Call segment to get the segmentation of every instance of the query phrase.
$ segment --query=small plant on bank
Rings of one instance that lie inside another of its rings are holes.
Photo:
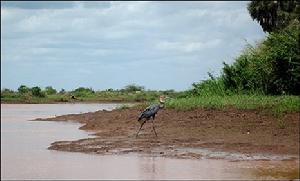
[[[130,107],[130,106],[123,104],[125,105],[122,105],[116,108],[119,110],[123,110],[131,108]]]
[[[280,129],[284,129],[286,126],[285,121],[281,118],[279,118],[278,121],[278,125]]]

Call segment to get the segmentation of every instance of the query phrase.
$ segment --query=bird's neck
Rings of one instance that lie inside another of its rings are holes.
[[[164,102],[160,102],[160,106],[158,107],[163,108],[164,108]]]

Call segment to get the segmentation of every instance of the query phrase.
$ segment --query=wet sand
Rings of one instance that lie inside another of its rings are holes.
[[[119,154],[138,153],[148,155],[152,155],[181,158],[226,158],[236,160],[274,160],[299,159],[299,113],[293,113],[286,114],[283,118],[285,125],[284,129],[280,128],[277,119],[271,116],[254,110],[244,110],[228,109],[224,110],[212,109],[199,109],[191,111],[178,111],[171,109],[165,109],[160,111],[156,117],[155,121],[155,125],[158,136],[157,138],[152,130],[152,124],[147,122],[136,139],[136,133],[140,125],[137,121],[137,117],[142,110],[135,108],[122,110],[104,111],[93,112],[82,114],[73,114],[38,120],[57,121],[73,121],[82,123],[84,125],[80,129],[93,131],[97,137],[82,139],[75,141],[58,141],[51,144],[49,150],[55,150],[101,154]]]

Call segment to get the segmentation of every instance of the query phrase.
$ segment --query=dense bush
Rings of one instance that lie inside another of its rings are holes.
[[[45,97],[45,95],[42,91],[40,87],[36,86],[37,87],[32,87],[31,90],[32,95],[38,97]]]
[[[283,93],[300,95],[300,58],[299,35],[299,23],[292,24],[283,31],[278,33],[271,33],[267,40],[264,42],[266,47],[268,48],[266,51],[267,57],[270,62],[272,70],[270,76],[270,87],[267,93],[275,94],[279,94]]]
[[[122,90],[128,92],[143,91],[145,88],[142,86],[140,86],[135,84],[131,84],[126,86],[124,86],[126,87]]]
[[[26,87],[28,86],[22,85],[18,88],[18,92],[21,94],[25,94],[29,92],[30,90],[30,88]]]
[[[47,86],[46,88],[45,86],[45,91],[47,95],[52,95],[57,93],[56,89],[55,89],[51,86]]]
[[[15,92],[12,90],[6,88],[2,90],[1,91],[1,98],[8,97],[10,98],[15,97],[17,96]]]
[[[270,33],[265,40],[254,47],[249,45],[240,56],[236,58],[235,62],[231,65],[224,63],[224,65],[222,77],[224,81],[225,88],[235,92],[256,92],[266,94],[272,94],[276,95],[281,94],[289,94],[300,95],[300,70],[299,33],[299,23],[295,22],[281,31]]]
[[[77,97],[87,97],[92,95],[96,92],[91,88],[80,87],[71,92]]]

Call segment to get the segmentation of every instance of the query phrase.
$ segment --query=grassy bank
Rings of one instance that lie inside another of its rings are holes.
[[[279,116],[284,113],[291,112],[295,112],[299,111],[300,105],[300,98],[297,96],[274,96],[252,95],[232,95],[228,96],[197,96],[188,98],[184,98],[172,99],[167,102],[166,107],[175,109],[180,110],[191,110],[197,108],[219,108],[221,109],[231,107],[239,109],[257,109],[270,111],[275,115]]]

